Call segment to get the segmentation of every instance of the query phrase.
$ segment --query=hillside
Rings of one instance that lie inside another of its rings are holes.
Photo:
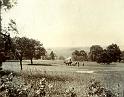
[[[90,47],[53,47],[51,48],[46,48],[46,49],[48,53],[48,54],[52,51],[54,51],[55,52],[57,56],[62,56],[67,57],[71,56],[72,52],[76,50],[83,50],[87,52],[87,54],[90,50]],[[122,51],[124,50],[124,46],[119,46]],[[103,48],[106,48],[106,46],[103,46]]]
[[[62,56],[67,57],[71,56],[72,52],[76,50],[86,50],[84,51],[89,52],[89,47],[61,47],[63,48],[59,47],[56,47],[52,48],[48,48],[46,49],[49,54],[52,50],[53,51],[55,52],[57,56]]]

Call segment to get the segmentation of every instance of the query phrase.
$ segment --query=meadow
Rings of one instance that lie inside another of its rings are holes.
[[[15,79],[14,83],[25,83],[27,88],[28,85],[29,87],[32,92],[28,93],[30,96],[28,94],[28,97],[35,97],[34,94],[30,94],[31,93],[33,93],[33,91],[37,90],[40,85],[42,79],[45,78],[46,82],[46,86],[47,88],[45,89],[46,93],[46,97],[124,97],[124,64],[122,63],[113,63],[109,65],[99,64],[98,64],[94,62],[84,62],[84,67],[82,62],[81,62],[79,67],[77,66],[67,66],[62,62],[64,61],[57,60],[53,61],[49,60],[34,60],[34,64],[37,64],[35,65],[27,65],[31,63],[29,62],[31,61],[25,60],[23,62],[23,69],[21,72],[19,62],[5,62],[3,65],[3,69],[11,71],[17,74],[17,77],[13,79]],[[96,93],[92,91],[96,91],[96,90],[109,91],[113,94],[115,95],[113,96],[103,96],[103,93],[98,92]],[[70,94],[75,93],[76,95],[74,96]],[[96,86],[91,88],[90,87],[94,85]],[[91,91],[93,95],[90,95]],[[32,91],[31,85],[33,88],[33,90]],[[43,97],[41,96],[36,96],[39,97]],[[18,82],[17,80],[18,78]]]

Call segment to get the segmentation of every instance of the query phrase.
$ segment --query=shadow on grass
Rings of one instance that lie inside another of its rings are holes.
[[[107,64],[100,63],[101,66],[105,66],[109,67],[113,66],[117,66],[117,63],[113,63]]]
[[[37,66],[52,66],[54,65],[48,64],[28,64],[26,65]]]
[[[20,62],[20,60],[6,60],[6,62]]]

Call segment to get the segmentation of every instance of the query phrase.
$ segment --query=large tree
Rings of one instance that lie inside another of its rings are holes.
[[[110,45],[104,50],[99,54],[96,61],[99,63],[105,63],[110,64],[110,63],[119,61],[120,63],[121,59],[121,51],[119,47],[119,46],[116,45],[118,44],[112,44]]]
[[[116,44],[112,44],[107,47],[107,51],[108,51],[111,57],[111,60],[114,62],[120,61],[119,62],[121,61],[121,51],[118,45]]]
[[[111,57],[108,51],[109,50],[104,49],[97,57],[96,62],[99,63],[109,64],[112,63]]]
[[[89,60],[94,61],[96,61],[98,56],[99,56],[99,55],[103,50],[103,48],[99,45],[92,45],[90,48],[89,56]]]
[[[18,51],[20,51],[23,57],[23,58],[28,59],[32,60],[31,61],[31,64],[33,64],[33,58],[39,59],[42,57],[40,56],[45,56],[46,52],[46,51],[43,46],[44,45],[39,42],[41,41],[37,41],[33,39],[30,39],[25,37],[19,38],[21,37],[17,37],[13,39],[15,42],[15,46]]]

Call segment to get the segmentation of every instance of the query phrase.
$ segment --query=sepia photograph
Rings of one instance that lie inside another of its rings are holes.
[[[124,0],[0,0],[0,97],[124,97]]]

